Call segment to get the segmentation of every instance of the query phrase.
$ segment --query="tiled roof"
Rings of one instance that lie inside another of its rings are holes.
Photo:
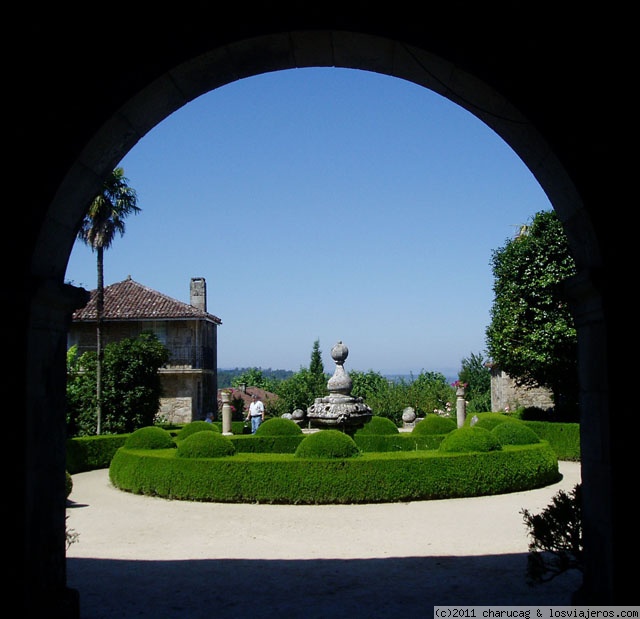
[[[202,319],[221,324],[221,320],[217,317],[186,303],[178,301],[141,284],[128,277],[126,280],[104,287],[104,320],[142,320],[165,319]],[[92,290],[87,304],[73,313],[73,321],[96,321],[97,317],[96,302],[97,290]]]
[[[269,402],[274,402],[279,399],[276,394],[254,386],[247,386],[244,392],[240,387],[230,387],[223,389],[218,389],[217,395],[218,405],[218,409],[221,414],[222,408],[222,401],[221,392],[224,391],[231,390],[233,399],[238,398],[243,400],[244,404],[244,410],[248,412],[251,402],[252,394],[258,394],[263,403],[268,406]]]

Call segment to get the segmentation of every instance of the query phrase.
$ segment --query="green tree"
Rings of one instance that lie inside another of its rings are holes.
[[[153,425],[159,408],[162,393],[159,369],[169,358],[169,351],[153,333],[143,333],[135,338],[126,338],[120,341],[109,343],[104,349],[103,402],[103,433],[115,434],[132,432],[138,428]],[[67,359],[68,376],[67,385],[67,436],[83,436],[96,434],[94,415],[95,411],[95,384],[97,368],[97,354],[91,350],[78,358],[73,346],[68,352]]]
[[[316,398],[326,393],[326,385],[328,381],[328,377],[325,375],[319,340],[314,340],[310,361],[309,370],[311,376],[313,380],[312,391],[317,394]]]
[[[351,393],[353,397],[361,397],[366,401],[373,397],[384,395],[389,392],[390,386],[390,381],[381,374],[370,369],[366,373],[354,370],[348,373],[353,383]]]
[[[551,389],[554,398],[555,412],[558,418],[573,419],[577,418],[577,337],[573,319],[563,292],[563,283],[577,271],[561,224],[554,211],[541,211],[534,216],[531,225],[522,227],[518,236],[493,253],[492,260],[495,298],[491,310],[491,322],[486,332],[488,353],[494,363],[504,371],[520,386],[541,386]]]
[[[319,340],[316,340],[313,344],[309,368],[301,367],[299,371],[288,378],[278,383],[275,387],[275,392],[278,396],[278,400],[272,408],[273,412],[279,416],[285,413],[291,413],[296,409],[306,410],[316,398],[325,396],[328,392],[327,387],[328,377],[324,372],[321,356]]]
[[[102,418],[102,375],[103,355],[102,328],[104,313],[104,250],[110,248],[118,232],[122,236],[125,230],[124,219],[132,213],[136,214],[141,210],[137,205],[137,196],[135,190],[128,186],[128,180],[124,175],[124,170],[118,166],[104,182],[101,193],[94,198],[82,222],[77,238],[90,247],[97,255],[97,288],[96,295],[97,323],[96,327],[97,345],[96,349],[97,359],[96,386],[96,422],[97,434],[101,434]]]
[[[236,376],[231,379],[231,386],[238,388],[243,384],[249,387],[253,386],[267,391],[274,392],[277,381],[270,377],[266,377],[262,369],[256,368],[246,368],[242,373]]]
[[[438,411],[451,412],[455,413],[455,408],[453,404],[455,401],[455,391],[442,373],[430,371],[428,372],[423,370],[417,377],[408,382],[401,381],[399,387],[404,387],[405,393],[405,399],[409,406],[413,407],[418,417],[423,417],[427,414]]]
[[[402,414],[405,408],[412,407],[418,416],[422,417],[437,410],[447,411],[452,408],[452,403],[455,398],[455,393],[452,387],[448,384],[445,376],[438,372],[428,372],[422,371],[417,377],[411,376],[410,380],[403,379],[395,382],[390,381],[379,373],[371,370],[365,373],[357,371],[349,372],[353,384],[352,395],[356,397],[362,397],[374,415],[385,417],[391,420],[398,426],[402,424]]]
[[[79,357],[77,346],[72,346],[67,352],[66,412],[66,432],[68,437],[91,435],[95,434],[96,429],[95,418],[96,404],[95,372],[96,358],[95,352],[88,352]]]
[[[457,378],[462,382],[467,384],[465,396],[467,403],[467,413],[486,412],[491,411],[491,373],[481,353],[471,353],[470,357],[462,359],[461,368]]]
[[[312,375],[308,368],[301,368],[298,372],[294,373],[291,377],[280,382],[277,386],[275,392],[278,397],[277,401],[272,408],[275,415],[280,416],[285,413],[291,413],[297,409],[306,410],[314,401],[316,396],[315,385],[316,376]]]

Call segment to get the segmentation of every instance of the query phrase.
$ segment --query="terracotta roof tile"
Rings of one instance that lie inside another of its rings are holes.
[[[142,320],[165,319],[205,319],[221,325],[221,320],[217,317],[186,303],[178,301],[136,282],[129,277],[125,280],[105,287],[104,292],[104,320]],[[73,321],[95,321],[97,317],[96,302],[97,290],[92,290],[87,304],[73,313]]]

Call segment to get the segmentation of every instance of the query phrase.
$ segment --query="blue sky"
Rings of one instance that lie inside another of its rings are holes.
[[[517,227],[551,205],[536,180],[510,147],[480,120],[441,96],[407,81],[363,71],[319,67],[275,72],[241,80],[208,93],[175,112],[143,138],[120,163],[138,196],[139,214],[126,219],[126,231],[105,254],[105,285],[131,278],[174,298],[188,303],[190,277],[205,277],[209,312],[219,317],[218,365],[222,368],[251,367],[296,370],[308,366],[314,341],[319,340],[326,372],[334,372],[329,350],[340,339],[350,350],[345,369],[396,374],[436,371],[454,377],[470,353],[486,355],[485,333],[493,300],[491,254],[513,237]],[[67,267],[66,280],[89,289],[96,288],[95,254],[77,241]]]

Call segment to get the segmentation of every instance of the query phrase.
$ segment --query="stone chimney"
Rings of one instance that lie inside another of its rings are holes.
[[[190,304],[195,307],[205,312],[207,311],[206,282],[204,278],[193,277],[195,278],[191,278],[190,287]]]

